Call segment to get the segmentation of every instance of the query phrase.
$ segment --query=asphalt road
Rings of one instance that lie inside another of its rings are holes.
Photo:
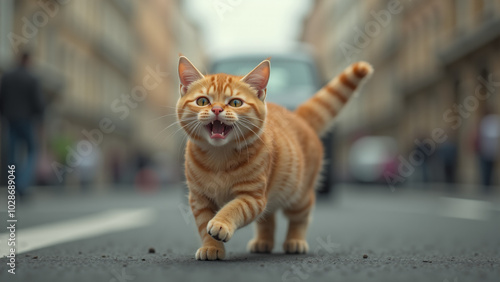
[[[194,254],[200,244],[194,223],[187,209],[186,190],[178,187],[167,187],[160,193],[144,194],[127,191],[80,195],[68,194],[39,193],[28,202],[16,204],[16,235],[19,251],[16,255],[15,275],[9,273],[8,257],[0,258],[0,281],[102,281],[106,282],[145,281],[441,281],[500,281],[500,199],[493,197],[485,199],[469,199],[403,188],[393,192],[388,188],[344,186],[335,196],[318,201],[308,238],[311,251],[308,255],[284,255],[281,249],[286,224],[280,215],[274,253],[269,255],[248,254],[245,246],[252,236],[252,227],[246,227],[238,231],[226,246],[227,260],[212,262],[195,261]],[[7,232],[6,194],[4,189],[1,198],[1,250],[3,256],[9,252],[5,241]]]

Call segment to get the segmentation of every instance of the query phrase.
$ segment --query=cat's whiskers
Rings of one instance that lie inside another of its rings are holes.
[[[178,112],[174,112],[172,113],[168,113],[159,117],[153,119],[146,122],[148,122],[153,121],[160,118],[168,116],[177,116],[178,114]],[[181,110],[189,113],[198,114],[198,113],[189,109],[186,108]],[[171,107],[174,109],[177,109],[175,108]]]
[[[239,117],[239,119],[245,122],[255,126],[257,127],[262,126],[265,122],[266,121],[256,118],[254,119],[256,120],[252,120],[248,118],[250,117]],[[257,119],[259,121],[263,124],[259,125],[255,124]]]
[[[248,143],[243,133],[239,127],[238,124],[235,123],[234,126],[234,128],[240,132],[243,139],[245,143],[247,154],[247,162],[249,162],[249,156]],[[237,133],[237,131],[234,132]]]
[[[252,119],[257,120],[263,122],[264,122],[264,120],[257,117],[247,116],[241,116],[238,118],[245,119]]]
[[[180,109],[176,107],[166,106],[159,105],[162,107],[174,109],[175,112],[164,115],[164,116],[168,116],[170,115],[174,116],[178,116],[180,112],[184,114],[184,112],[196,115],[199,113],[190,109],[186,108],[184,108]]]
[[[198,123],[197,123],[193,129],[190,131],[193,132],[193,135],[198,136],[200,136],[199,132],[202,127],[202,123],[200,122]]]
[[[175,121],[175,122],[168,126],[163,129],[156,134],[153,139],[155,139],[162,133],[172,126],[179,124],[180,124],[180,121]]]
[[[192,126],[197,122],[200,122],[196,119],[188,123],[183,126],[179,126],[181,127],[179,128],[172,134],[168,136],[164,139],[162,143],[166,141],[165,140],[172,137],[181,130],[184,129],[186,131],[188,130],[185,128]]]
[[[176,110],[180,109],[176,106],[171,106],[159,105],[159,107],[167,108]],[[181,110],[190,111],[192,110],[185,108],[184,108]]]
[[[174,122],[168,126],[166,127],[162,130],[156,135],[155,135],[154,139],[156,139],[158,136],[169,128],[175,125],[180,125],[182,121],[183,122],[191,121],[197,119],[196,117],[188,117],[190,118],[181,119],[183,120],[178,120]]]
[[[267,146],[263,139],[261,138],[259,134],[258,134],[250,128],[244,124],[246,124],[256,126],[253,124],[248,122],[243,119],[238,120],[240,121],[242,126],[243,126],[255,134],[256,137],[261,140],[266,147],[267,149]]]
[[[180,161],[181,156],[184,156],[185,155],[186,147],[186,143],[188,136],[189,135],[185,134],[180,143],[180,146],[183,146],[182,152],[183,153],[178,156],[178,161]]]
[[[157,117],[150,120],[146,121],[146,123],[150,123],[150,122],[158,120],[163,118],[177,115],[177,113],[170,113],[172,114],[168,114]]]
[[[172,113],[170,113],[163,115],[160,116],[147,121],[145,122],[148,123],[167,117],[176,116],[174,117],[178,118],[178,113],[176,112]],[[183,111],[185,111],[191,114],[197,115],[198,113],[189,109],[183,109]],[[180,119],[183,120],[185,119]]]
[[[158,105],[161,107],[168,108],[177,109],[177,107],[165,105]]]
[[[189,123],[189,126],[185,126],[188,127],[185,129],[187,133],[197,136],[197,134],[194,134],[196,129],[202,124],[199,120],[196,120],[193,125],[193,122]]]

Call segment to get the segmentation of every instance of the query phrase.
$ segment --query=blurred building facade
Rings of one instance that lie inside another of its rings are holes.
[[[194,62],[204,67],[206,59],[201,45],[199,28],[189,21],[183,12],[181,1],[148,0],[137,3],[137,18],[136,22],[138,49],[138,59],[135,83],[139,86],[149,74],[152,68],[158,68],[167,73],[161,83],[149,90],[148,98],[145,106],[141,108],[143,119],[137,120],[138,124],[136,128],[143,146],[149,149],[150,154],[154,155],[153,161],[157,164],[159,169],[162,173],[161,177],[167,181],[177,181],[182,179],[183,172],[182,168],[184,133],[176,130],[180,127],[170,125],[176,122],[175,107],[179,94],[179,85],[177,68],[179,53],[186,55]]]
[[[444,129],[448,141],[458,146],[456,182],[475,184],[479,182],[479,165],[474,147],[474,136],[483,112],[488,108],[497,114],[500,114],[500,63],[500,2],[493,0],[464,1],[458,0],[432,1],[399,1],[395,0],[369,1],[338,1],[317,0],[314,9],[305,23],[302,39],[316,47],[318,61],[325,78],[333,77],[349,64],[358,60],[365,60],[373,64],[376,71],[374,76],[364,87],[363,93],[355,97],[355,101],[349,104],[339,118],[336,130],[337,139],[336,150],[338,157],[335,162],[341,178],[349,179],[346,166],[350,144],[361,135],[381,135],[394,137],[397,141],[399,154],[406,159],[415,147],[415,140],[431,139],[433,130]],[[480,87],[482,94],[489,87],[490,94],[487,99],[478,99],[476,92]],[[433,170],[432,180],[443,181],[442,172]],[[497,165],[494,183],[499,184],[500,166]],[[488,79],[496,81],[496,85],[484,85]],[[433,155],[438,155],[438,145]]]
[[[199,61],[203,60],[202,52],[196,39],[198,31],[182,14],[179,0],[162,1],[158,0],[135,1],[129,0],[88,1],[52,0],[30,1],[26,0],[1,1],[0,36],[11,40],[0,40],[0,74],[14,64],[16,56],[25,50],[32,52],[34,69],[41,79],[47,107],[44,123],[39,173],[48,175],[39,177],[54,178],[55,169],[64,174],[63,183],[70,185],[77,184],[82,176],[80,165],[68,165],[68,156],[79,152],[79,142],[89,141],[94,144],[96,154],[93,183],[132,183],[137,156],[147,156],[162,180],[167,180],[178,177],[175,172],[170,176],[162,169],[180,167],[179,149],[181,138],[164,140],[178,128],[161,131],[175,120],[171,114],[164,119],[152,120],[161,116],[173,113],[178,91],[176,64],[179,52],[189,53]],[[54,163],[63,165],[54,169]]]

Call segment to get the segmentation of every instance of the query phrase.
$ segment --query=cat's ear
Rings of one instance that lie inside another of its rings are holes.
[[[268,58],[262,62],[250,72],[240,80],[248,84],[253,88],[257,90],[257,95],[260,100],[264,101],[266,94],[266,88],[269,80],[270,74],[270,62]]]
[[[203,74],[184,56],[180,56],[179,60],[178,71],[180,82],[180,91],[181,95],[185,95],[190,84],[200,79],[204,78]]]

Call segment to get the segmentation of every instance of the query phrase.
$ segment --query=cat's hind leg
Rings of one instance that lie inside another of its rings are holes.
[[[261,217],[256,223],[256,231],[255,238],[249,241],[247,248],[250,252],[255,253],[271,253],[274,246],[275,221],[275,213],[269,213]]]
[[[305,253],[309,250],[308,244],[306,240],[306,235],[311,213],[314,207],[315,199],[315,194],[314,190],[312,190],[296,204],[292,207],[284,210],[284,215],[288,218],[289,222],[288,230],[286,239],[283,245],[283,248],[286,253]]]

